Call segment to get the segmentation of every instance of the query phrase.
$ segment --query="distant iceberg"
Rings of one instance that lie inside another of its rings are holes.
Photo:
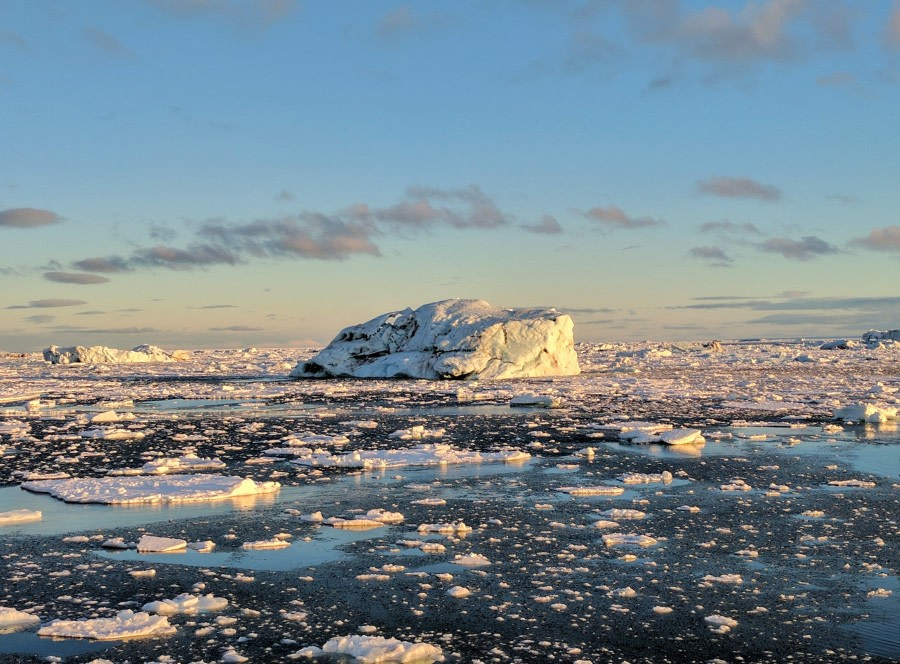
[[[130,350],[121,350],[100,346],[85,347],[81,346],[61,347],[53,345],[43,350],[43,356],[46,361],[55,364],[68,364],[77,363],[94,364],[109,363],[113,364],[124,363],[166,362],[183,361],[189,359],[189,352],[180,350],[172,351],[166,351],[156,346],[146,344],[142,344]]]
[[[308,377],[320,378],[344,376],[363,378],[484,379],[497,379],[573,375],[581,373],[574,347],[572,319],[566,314],[547,308],[519,309],[499,309],[482,300],[451,299],[424,305],[415,310],[394,311],[342,330],[329,345],[310,360],[299,362],[290,375],[297,378]]]

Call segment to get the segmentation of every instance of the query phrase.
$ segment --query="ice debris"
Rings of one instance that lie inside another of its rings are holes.
[[[154,615],[144,612],[135,612],[127,609],[118,612],[115,617],[80,620],[54,620],[38,629],[37,635],[64,638],[82,638],[96,640],[116,640],[129,638],[150,637],[173,634],[176,630],[174,626],[170,625],[167,617]]]
[[[64,364],[81,363],[85,364],[165,362],[186,361],[189,357],[189,352],[180,350],[167,351],[152,345],[142,344],[130,350],[121,350],[100,346],[85,347],[81,346],[63,347],[52,345],[42,351],[45,361],[55,364]]]

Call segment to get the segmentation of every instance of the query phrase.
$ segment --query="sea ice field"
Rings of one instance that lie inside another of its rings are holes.
[[[900,343],[822,345],[821,339],[714,343],[576,344],[580,375],[506,380],[290,379],[291,368],[314,355],[315,349],[192,350],[179,362],[127,364],[49,364],[40,354],[0,355],[0,662],[571,662],[884,662],[900,660],[900,527]]]

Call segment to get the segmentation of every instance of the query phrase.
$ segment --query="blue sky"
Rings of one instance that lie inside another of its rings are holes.
[[[52,343],[129,347],[144,342],[188,348],[324,344],[341,328],[388,311],[450,297],[479,297],[502,307],[551,306],[573,313],[578,341],[858,335],[869,328],[900,327],[900,130],[900,1],[782,0],[711,2],[656,0],[425,2],[250,0],[9,0],[0,6],[0,349],[34,351]]]

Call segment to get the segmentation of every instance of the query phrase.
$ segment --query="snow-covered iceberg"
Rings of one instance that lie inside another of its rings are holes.
[[[329,345],[310,360],[299,362],[291,373],[291,377],[329,377],[346,376],[362,378],[491,379],[569,375],[581,373],[574,347],[572,318],[553,309],[499,309],[482,300],[451,299],[424,305],[415,310],[394,311],[342,330]]]
[[[53,345],[43,351],[44,360],[54,364],[63,364],[82,363],[89,364],[112,363],[116,364],[121,363],[171,362],[188,360],[189,354],[186,350],[167,351],[153,345],[143,344],[128,350],[121,350],[100,346],[85,347],[81,346],[61,347]]]

